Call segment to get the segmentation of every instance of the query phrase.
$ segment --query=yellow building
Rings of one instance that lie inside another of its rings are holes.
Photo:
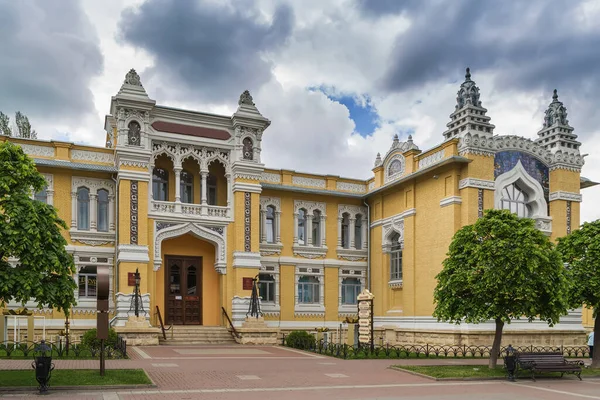
[[[224,116],[160,106],[149,97],[133,69],[112,101],[105,121],[106,145],[105,149],[62,142],[3,138],[19,144],[34,160],[48,182],[46,190],[35,197],[54,205],[71,228],[64,232],[77,267],[78,303],[71,312],[71,328],[80,329],[95,326],[95,268],[107,264],[111,277],[111,323],[117,327],[123,326],[131,314],[132,274],[139,269],[144,310],[150,325],[157,326],[157,308],[166,324],[216,326],[226,326],[223,309],[239,328],[249,311],[249,279],[260,276],[261,308],[268,326],[283,330],[324,328],[337,329],[346,317],[356,315],[356,295],[366,287],[374,294],[375,322],[381,341],[455,343],[482,340],[493,333],[493,325],[460,326],[438,323],[432,316],[434,286],[452,236],[462,226],[474,223],[487,208],[507,208],[521,216],[534,218],[539,229],[555,240],[580,226],[580,189],[595,184],[579,175],[584,161],[564,107],[554,93],[537,140],[496,134],[468,71],[440,144],[422,152],[409,136],[405,143],[395,136],[385,156],[376,158],[372,178],[365,180],[270,169],[261,163],[261,138],[271,122],[260,114],[247,90],[241,95],[236,113]],[[574,310],[552,330],[543,323],[515,322],[506,328],[507,334],[519,335],[523,341],[548,333],[567,345],[583,337],[582,310]],[[44,316],[46,327],[62,328],[65,317],[50,310],[37,310],[35,315]],[[592,324],[588,314],[584,323]]]

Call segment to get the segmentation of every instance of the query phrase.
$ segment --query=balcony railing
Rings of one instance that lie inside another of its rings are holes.
[[[230,217],[230,208],[225,206],[205,205],[174,202],[151,200],[151,213],[172,214],[190,216],[196,216],[200,218],[205,217],[211,218],[226,219]]]

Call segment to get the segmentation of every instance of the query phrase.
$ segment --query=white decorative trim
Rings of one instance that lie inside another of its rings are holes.
[[[245,297],[233,296],[232,301],[232,313],[231,317],[233,325],[238,328],[242,326],[245,321],[248,311],[250,303],[250,297],[248,296]]]
[[[405,172],[406,168],[406,164],[405,157],[401,154],[396,154],[387,160],[386,160],[384,168],[384,180],[386,183],[396,179],[402,176]],[[401,163],[401,167],[400,171],[390,175],[389,168],[392,162],[397,160]]]
[[[466,178],[459,181],[459,189],[462,189],[470,187],[474,188],[494,190],[495,188],[495,182],[491,180],[487,180],[472,178]]]
[[[101,232],[83,231],[79,231],[75,229],[69,230],[71,241],[75,242],[79,242],[91,246],[99,246],[112,243],[115,243],[115,236],[116,236],[114,232]]]
[[[318,179],[306,177],[294,176],[292,178],[292,184],[302,186],[315,187],[323,189],[327,188],[326,187],[326,181],[323,179]]]
[[[266,182],[273,183],[281,183],[281,174],[271,173],[264,172],[262,175],[262,179],[261,180]]]
[[[429,155],[419,159],[418,164],[418,169],[420,169],[428,167],[440,161],[444,158],[444,149],[443,149]]]
[[[388,283],[388,287],[392,289],[401,289],[403,286],[403,280],[396,280],[392,281],[389,281]]]
[[[96,194],[98,190],[103,189],[108,190],[110,195],[114,195],[114,181],[107,179],[101,179],[82,177],[77,177],[73,176],[72,179],[72,192],[76,192],[78,187],[84,186],[90,189],[90,194]]]
[[[241,192],[260,193],[262,192],[262,188],[260,184],[256,184],[243,182],[234,182],[232,188],[233,192]]]
[[[536,217],[535,219],[534,217],[535,223],[535,227],[539,230],[541,231],[548,236],[550,236],[552,232],[552,218],[550,217]]]
[[[404,238],[404,216],[401,214],[393,217],[385,222],[382,227],[382,251],[385,253],[389,253],[392,245],[391,238],[395,232],[396,233],[399,234],[399,241],[403,246]]]
[[[461,196],[451,196],[440,200],[440,207],[444,207],[449,205],[458,204],[458,205],[462,204],[462,200]]]
[[[130,262],[149,263],[149,250],[148,246],[125,244],[121,244],[123,245],[118,245],[118,262]]]
[[[398,214],[385,218],[378,220],[372,222],[370,228],[374,228],[378,226],[383,225],[398,219],[401,218],[401,219],[409,217],[416,215],[416,210],[415,208],[411,208],[404,211]]]
[[[375,187],[375,181],[373,181],[369,183],[368,186],[368,190],[370,191],[374,189]]]
[[[215,264],[214,266],[219,274],[226,274],[227,260],[226,241],[222,238],[227,236],[225,231],[222,236],[212,230],[196,223],[185,223],[167,227],[163,229],[156,229],[159,222],[155,222],[154,255],[153,261],[154,267],[154,271],[158,271],[162,265],[161,246],[163,240],[181,236],[190,233],[199,238],[211,242],[215,247]]]
[[[51,205],[53,205],[54,194],[53,175],[51,174],[47,174],[43,173],[45,174],[41,174],[45,179],[47,184],[46,187],[46,204]],[[35,193],[31,192],[31,198],[35,198]]]
[[[336,189],[338,190],[351,192],[356,193],[365,193],[366,191],[366,187],[364,184],[360,184],[347,182],[343,182],[337,181],[336,185]]]
[[[233,252],[233,268],[259,268],[261,265],[261,253],[245,252]]]
[[[567,201],[582,202],[582,195],[577,193],[561,191],[557,191],[555,192],[551,192],[549,195],[549,201],[562,200]]]
[[[294,200],[294,212],[297,213],[302,207],[306,210],[308,214],[312,214],[316,210],[320,211],[323,216],[327,215],[326,214],[326,203],[322,202],[318,202],[301,200]]]
[[[324,258],[328,250],[326,246],[321,247],[305,246],[298,245],[293,247],[293,254],[297,256],[311,259],[320,258]]]
[[[338,316],[342,317],[344,316],[355,315],[358,313],[357,304],[342,304],[342,284],[344,279],[349,278],[353,278],[358,279],[361,285],[360,293],[365,288],[366,276],[366,268],[362,267],[357,267],[355,268],[340,268],[338,274]]]
[[[367,213],[367,208],[362,206],[351,205],[343,204],[339,204],[338,207],[338,218],[342,218],[344,213],[348,213],[351,217],[355,217],[356,215],[360,215],[366,220],[364,220],[366,223]]]
[[[267,206],[272,205],[277,211],[281,211],[281,203],[280,198],[276,197],[261,196],[260,198],[260,202],[261,210],[266,210]]]
[[[261,256],[267,256],[278,255],[282,252],[283,244],[281,243],[267,243],[261,242],[260,245],[260,252]]]
[[[277,263],[283,265],[321,266],[327,268],[334,268],[347,267],[349,268],[366,267],[368,262],[364,261],[347,261],[330,258],[322,259],[307,259],[292,257],[272,257],[266,256],[261,258],[261,262],[266,263]]]
[[[546,201],[544,197],[544,192],[540,183],[535,179],[529,175],[522,165],[520,159],[513,169],[497,177],[495,183],[494,207],[497,209],[502,209],[501,199],[502,201],[502,190],[507,186],[517,182],[522,182],[521,189],[526,193],[529,200],[528,204],[531,208],[531,218],[548,217],[547,209],[548,209]]]
[[[336,248],[337,258],[349,261],[363,261],[367,259],[368,255],[368,249],[358,249],[360,250],[349,248],[351,249],[341,248]]]
[[[477,133],[472,134],[468,131],[464,136],[460,137],[458,147],[459,155],[472,154],[486,156],[494,156],[496,147],[494,143],[494,139],[490,133],[482,133],[481,135]]]
[[[124,160],[123,160],[119,160],[119,166],[129,166],[134,167],[147,168],[149,167],[149,163],[145,161]]]
[[[71,158],[74,160],[80,160],[96,162],[109,163],[114,163],[114,153],[108,153],[92,151],[78,150],[71,150]]]
[[[54,157],[55,155],[55,151],[54,147],[42,146],[38,145],[22,144],[16,144],[21,147],[24,153],[31,156]]]
[[[325,312],[325,307],[324,300],[325,296],[324,287],[325,276],[323,268],[308,267],[300,265],[297,265],[295,269],[295,286],[294,290],[295,294],[294,298],[295,302],[295,306],[294,310],[295,316],[322,316]],[[299,280],[300,276],[312,276],[318,279],[319,285],[319,303],[305,304],[299,302],[299,294],[298,290]]]

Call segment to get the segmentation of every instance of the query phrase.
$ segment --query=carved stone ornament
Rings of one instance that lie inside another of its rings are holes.
[[[138,181],[131,181],[130,184],[130,239],[130,244],[138,244]]]
[[[326,183],[325,179],[319,179],[304,177],[297,176],[293,176],[292,179],[292,184],[302,186],[314,187],[322,189],[326,189]]]
[[[251,192],[245,192],[244,195],[244,249],[247,253],[251,251]]]
[[[245,90],[240,96],[239,98],[238,105],[247,104],[245,105],[255,106],[255,104],[253,101],[253,99],[248,90]]]
[[[383,251],[387,253],[391,248],[392,244],[390,240],[394,233],[398,233],[400,237],[399,240],[402,245],[404,241],[404,218],[401,216],[394,216],[383,223],[382,228],[382,247]]]
[[[133,67],[126,75],[125,79],[124,84],[128,84],[142,87],[142,84],[139,76]]]
[[[346,191],[354,193],[365,193],[366,191],[366,186],[365,184],[361,184],[345,182],[339,182],[339,180],[336,184],[336,188],[337,190]]]
[[[114,154],[110,153],[97,152],[93,151],[75,150],[71,150],[71,158],[74,160],[80,160],[96,162],[110,163],[114,163]]]
[[[419,158],[418,165],[418,169],[422,169],[439,162],[444,159],[444,150],[442,149],[427,156],[420,159]]]
[[[163,154],[171,160],[175,166],[181,167],[183,161],[189,158],[197,161],[202,171],[207,171],[210,164],[216,161],[220,162],[225,168],[226,172],[230,170],[230,157],[229,150],[202,147],[162,141],[152,143],[152,161]]]
[[[131,145],[139,146],[141,143],[141,128],[138,122],[134,121],[131,121],[128,125],[128,144]]]
[[[261,180],[271,183],[281,183],[281,176],[280,174],[272,173],[266,173],[266,172],[262,174],[262,176]]]

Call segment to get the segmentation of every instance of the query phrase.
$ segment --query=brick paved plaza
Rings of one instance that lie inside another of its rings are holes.
[[[523,378],[516,383],[501,381],[452,381],[438,382],[387,368],[394,364],[439,364],[440,360],[341,360],[279,347],[223,346],[161,346],[129,348],[130,360],[107,360],[107,368],[144,368],[158,387],[141,390],[112,390],[103,392],[78,390],[58,392],[52,391],[48,398],[89,399],[221,399],[225,400],[246,399],[361,399],[420,399],[424,400],[441,399],[512,399],[600,399],[600,381],[588,378],[581,382],[572,377],[540,379],[536,382]],[[98,360],[56,360],[56,369],[77,368],[98,368]],[[0,369],[30,369],[31,360],[0,360]],[[38,394],[10,393],[0,391],[0,398],[36,398]],[[486,364],[487,360],[453,360],[444,361],[448,364]]]

